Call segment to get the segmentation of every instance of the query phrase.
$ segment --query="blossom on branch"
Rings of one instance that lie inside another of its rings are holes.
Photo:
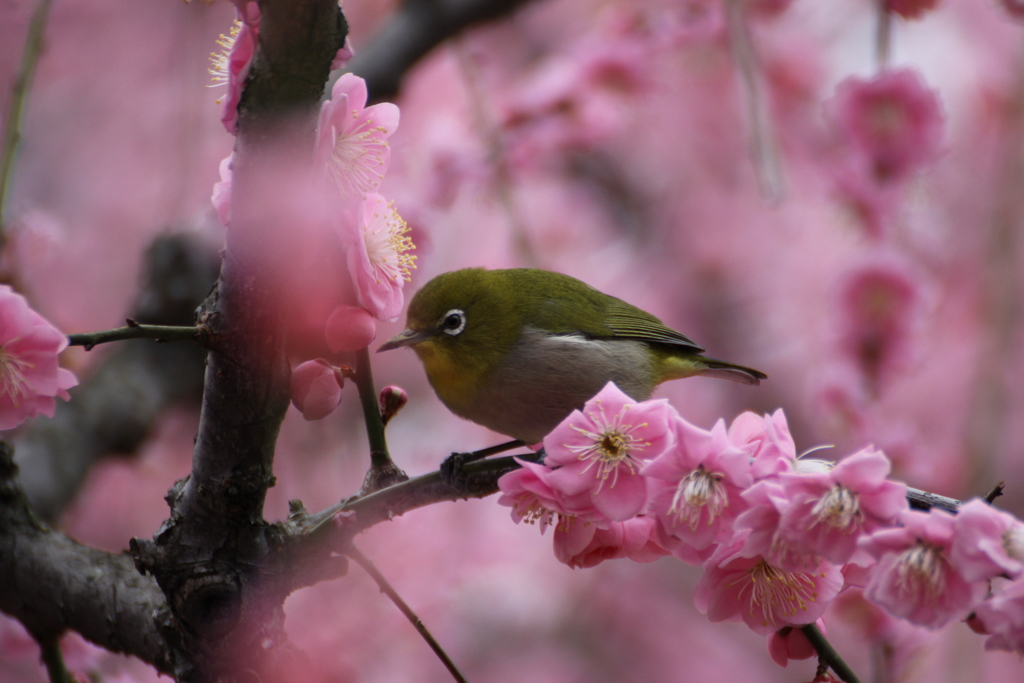
[[[612,521],[625,521],[639,514],[647,502],[646,482],[640,471],[645,462],[661,455],[673,444],[669,424],[675,413],[665,399],[636,403],[610,381],[596,396],[586,402],[582,410],[574,411],[544,439],[547,466],[559,466],[545,478],[553,489],[568,497],[586,495],[602,514]]]
[[[332,366],[324,359],[314,359],[300,364],[293,369],[290,380],[290,392],[293,405],[299,410],[307,421],[319,420],[333,412],[340,404],[344,378],[339,369]]]
[[[705,571],[695,590],[696,607],[713,622],[728,620],[742,620],[756,633],[767,635],[787,626],[800,626],[812,623],[821,617],[828,605],[838,593],[844,582],[838,566],[823,562],[807,571],[790,571],[777,567],[760,555],[748,556],[745,552],[745,540],[740,540],[729,546],[721,546],[704,565]]]
[[[261,15],[257,2],[251,2],[236,6],[239,18],[235,20],[228,34],[222,34],[216,43],[222,47],[221,53],[211,53],[211,66],[209,70],[213,81],[209,87],[227,86],[227,93],[217,100],[221,107],[221,120],[229,134],[235,135],[238,131],[238,106],[245,81],[248,75],[257,45]]]
[[[930,629],[938,629],[952,621],[966,617],[985,596],[988,589],[987,581],[968,581],[953,562],[950,554],[954,533],[953,515],[933,507],[928,513],[911,510],[903,512],[899,518],[900,527],[883,529],[862,540],[861,545],[879,561],[870,568],[864,594],[867,599],[881,606],[894,615]]]
[[[0,285],[0,430],[13,429],[29,418],[40,414],[53,417],[56,397],[69,401],[68,389],[77,385],[77,380],[71,372],[58,366],[58,356],[68,345],[68,338],[32,309],[24,298],[7,285]]]
[[[391,103],[381,103],[366,108],[367,90],[365,81],[354,74],[343,74],[333,86],[331,98],[322,105],[319,117],[316,146],[317,162],[325,171],[329,179],[336,187],[342,199],[357,199],[378,188],[390,163],[390,150],[387,140],[397,129],[399,121],[399,108]]]
[[[1010,579],[1017,579],[1024,576],[1024,523],[1007,513],[996,509],[990,504],[980,499],[974,499],[961,506],[953,523],[955,531],[951,551],[951,556],[965,578],[972,581],[1004,576]]]
[[[788,502],[781,512],[778,531],[786,544],[796,552],[815,554],[833,563],[844,564],[854,556],[859,538],[880,528],[890,526],[901,512],[907,509],[905,485],[887,479],[891,466],[884,454],[870,447],[847,457],[826,473],[782,473],[779,479],[783,493]]]
[[[359,304],[378,320],[394,320],[400,313],[404,303],[403,286],[410,278],[410,270],[414,268],[416,256],[408,253],[416,248],[408,234],[410,229],[391,204],[378,194],[371,193],[362,201],[357,211],[358,217],[357,231],[350,232],[343,227],[341,237],[346,246],[348,268],[355,285]]]
[[[675,445],[643,468],[642,472],[647,478],[651,497],[650,509],[657,518],[664,533],[680,541],[697,554],[700,562],[712,553],[712,544],[725,533],[731,534],[731,524],[746,505],[739,494],[753,483],[750,453],[754,447],[739,448],[731,444],[724,423],[720,420],[710,432],[697,427],[677,416],[672,422]],[[676,554],[685,561],[693,561],[688,553]]]

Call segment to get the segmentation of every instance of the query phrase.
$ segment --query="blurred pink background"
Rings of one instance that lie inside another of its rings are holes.
[[[785,195],[766,203],[751,154],[748,97],[731,54],[720,0],[545,0],[435,50],[407,76],[400,99],[401,126],[391,140],[392,166],[381,188],[411,225],[419,259],[408,293],[437,273],[468,266],[535,266],[565,272],[656,314],[721,357],[765,370],[772,378],[757,389],[699,377],[659,389],[689,421],[705,427],[745,410],[785,410],[799,450],[830,443],[837,458],[872,442],[893,458],[896,477],[917,488],[964,499],[1008,482],[1001,507],[1024,515],[1024,356],[1020,350],[1024,152],[1024,26],[993,0],[948,0],[918,20],[893,22],[892,67],[913,69],[938,95],[944,120],[937,155],[898,180],[861,185],[847,176],[858,150],[826,105],[844,78],[874,76],[875,7],[869,0],[795,0],[780,13],[751,11],[748,24],[759,61],[767,140],[777,146]],[[119,326],[138,283],[141,252],[155,235],[170,231],[195,231],[215,246],[224,238],[208,196],[234,140],[223,130],[207,72],[209,54],[235,14],[231,3],[55,1],[25,118],[24,136],[6,216],[11,229],[10,256],[29,302],[67,333]],[[739,623],[709,624],[691,605],[699,570],[667,558],[646,566],[622,560],[575,572],[559,564],[535,527],[514,525],[493,498],[433,506],[369,530],[359,542],[473,682],[810,681],[811,661],[781,669],[769,660],[764,640]],[[448,674],[396,609],[354,565],[348,577],[298,592],[286,604],[289,632],[319,668],[309,681],[449,681]],[[1024,679],[1024,665],[1016,655],[983,652],[984,640],[959,623],[935,634],[881,617],[855,595],[844,595],[826,615],[830,639],[865,681],[884,668],[892,681],[1003,681]],[[168,512],[162,495],[189,467],[197,416],[178,409],[162,417],[139,456],[100,463],[61,520],[65,531],[84,543],[119,552],[132,536],[151,537]],[[318,511],[357,490],[369,461],[354,386],[347,385],[341,410],[310,424],[291,408],[281,433],[266,517],[284,519],[290,498]],[[505,439],[444,411],[411,352],[375,357],[376,382],[404,386],[411,402],[387,429],[397,464],[413,475],[433,470],[450,451],[471,451]],[[33,2],[0,2],[0,111],[6,111]],[[112,681],[154,681],[156,674],[140,662],[104,653],[68,636],[69,667]],[[0,616],[0,682],[45,681],[36,650],[14,622]],[[356,55],[396,3],[345,0]],[[85,380],[100,351],[78,350],[64,359]],[[855,289],[881,268],[880,286],[858,299]],[[885,362],[870,364],[864,344],[884,343]],[[401,330],[401,321],[378,327],[378,343]],[[872,324],[878,340],[858,337]]]

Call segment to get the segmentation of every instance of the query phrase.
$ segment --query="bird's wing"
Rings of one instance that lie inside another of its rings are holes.
[[[673,346],[684,347],[696,353],[704,352],[704,348],[684,335],[666,326],[656,317],[623,301],[613,298],[607,309],[604,321],[606,327],[612,331],[616,337],[624,337],[652,343],[668,344]]]
[[[541,328],[557,334],[572,335],[581,334],[590,338],[621,338],[680,347],[695,353],[702,353],[704,349],[686,336],[666,326],[656,317],[621,300],[588,288],[582,292],[575,292],[573,296],[548,295],[539,309],[538,322]]]

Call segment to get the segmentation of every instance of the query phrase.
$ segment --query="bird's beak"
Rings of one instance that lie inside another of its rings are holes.
[[[378,348],[377,352],[390,350],[402,347],[413,346],[427,340],[430,335],[424,331],[416,331],[411,329],[407,329],[387,341]]]

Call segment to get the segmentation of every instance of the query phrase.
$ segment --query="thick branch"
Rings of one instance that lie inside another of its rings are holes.
[[[270,544],[262,512],[267,489],[273,485],[272,463],[276,438],[288,404],[289,367],[284,353],[289,268],[295,263],[286,251],[294,240],[281,238],[295,228],[288,182],[295,182],[297,169],[308,168],[312,156],[317,110],[332,58],[343,45],[348,30],[336,0],[262,0],[258,45],[240,105],[231,194],[232,216],[218,284],[201,309],[199,323],[210,330],[211,350],[208,356],[200,423],[189,477],[177,485],[168,498],[173,513],[152,542],[133,540],[132,551],[139,569],[153,574],[166,596],[182,640],[184,665],[174,673],[182,681],[233,680],[245,669],[263,681],[286,680],[303,659],[288,642],[283,630],[283,595],[272,586],[272,578],[257,571]]]
[[[125,554],[115,555],[89,548],[49,529],[32,514],[25,496],[17,482],[17,468],[14,464],[10,447],[0,442],[0,610],[20,620],[38,641],[51,642],[67,629],[73,629],[92,642],[112,651],[134,655],[152,664],[163,673],[172,671],[172,654],[159,630],[169,617],[165,601],[155,581],[138,573],[131,558]]]
[[[348,66],[348,70],[366,79],[371,101],[393,100],[398,93],[402,79],[409,69],[435,47],[464,29],[475,24],[504,17],[526,4],[528,0],[407,0],[365,47],[361,47]]]

